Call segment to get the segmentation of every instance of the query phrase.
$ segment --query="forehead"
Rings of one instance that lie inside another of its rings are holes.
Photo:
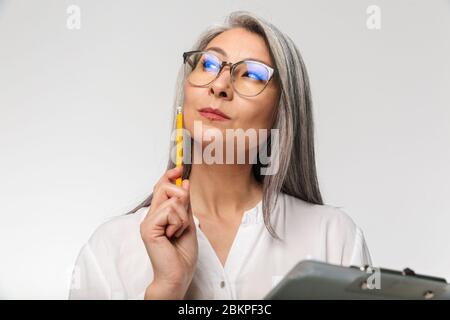
[[[235,62],[246,59],[253,59],[258,60],[268,65],[272,66],[273,62],[270,55],[270,52],[264,39],[259,35],[246,30],[242,28],[235,28],[226,31],[220,34],[211,40],[206,47],[205,50],[209,50],[211,48],[217,48],[216,50],[212,50],[222,58],[234,63]]]

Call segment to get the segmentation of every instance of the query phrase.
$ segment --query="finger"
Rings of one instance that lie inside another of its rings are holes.
[[[177,215],[181,222],[181,225],[176,225],[178,226],[168,229],[170,230],[175,229],[175,235],[181,235],[186,228],[190,225],[188,214],[182,203],[177,199],[177,200],[171,203],[170,207]],[[167,236],[172,236],[172,234],[171,234]]]
[[[161,205],[153,216],[149,217],[150,220],[149,223],[155,225],[157,229],[164,229],[168,237],[170,237],[181,228],[184,230],[190,223],[189,219],[188,214],[186,210],[180,200],[176,198],[171,198]]]
[[[186,209],[182,204],[177,202],[172,206],[177,213],[181,220],[182,224],[176,233],[175,232],[175,237],[179,237],[189,226],[191,223],[191,219],[188,215],[188,213]]]
[[[183,226],[176,232],[174,236],[177,238],[181,236],[183,234],[187,232],[193,228],[194,230],[195,228],[195,222],[191,213],[191,215],[190,216],[188,211],[187,211],[183,208],[184,213],[187,217],[186,221],[183,221]]]
[[[177,217],[174,209],[168,206],[161,209],[159,209],[152,216],[147,215],[142,223],[141,222],[140,228],[141,234],[146,234],[148,239],[155,239],[159,237],[166,237],[166,233],[167,229],[171,224],[176,225],[182,224],[181,219]],[[170,232],[174,232],[179,229],[178,227]]]
[[[182,182],[182,183],[181,187],[186,190],[188,191],[190,186],[189,185],[189,181],[188,179],[184,179]]]
[[[173,183],[176,179],[177,178],[182,176],[183,172],[183,166],[179,166],[181,167],[175,167],[166,171],[164,175],[161,178],[163,182],[167,182],[172,181]]]
[[[183,166],[179,167],[176,168],[179,168],[180,172],[179,174],[177,170],[174,174],[167,177],[168,181],[170,181],[170,182],[175,184],[177,179],[181,177],[182,179],[183,175],[184,168]]]
[[[170,182],[176,183],[173,181],[180,176],[182,176],[183,168],[183,166],[179,167],[175,167],[166,171],[159,179],[156,183],[153,188],[153,193],[161,184],[165,183]]]
[[[166,230],[166,235],[169,239],[170,238],[181,228],[183,224],[182,221],[179,216],[174,212],[172,211],[171,210],[167,216],[168,227],[167,225]]]
[[[187,223],[181,228],[180,229],[182,230],[180,230],[175,233],[175,237],[177,237],[177,238],[184,234],[188,233],[195,232],[196,228],[195,222],[192,215],[189,218]]]
[[[173,197],[162,203],[158,209],[158,213],[155,213],[155,215],[162,214],[159,212],[163,212],[168,208],[178,214],[183,223],[189,220],[188,212],[187,211],[180,199],[176,197]]]
[[[172,204],[178,201],[180,201],[178,197],[172,197],[162,203],[161,204],[157,209],[157,212],[159,212],[163,210],[167,207],[173,206],[172,205]],[[156,212],[155,214],[157,214]]]
[[[174,236],[177,238],[178,238],[183,234],[185,230],[188,226],[181,228],[176,232]]]
[[[181,198],[181,200],[185,206],[186,210],[189,207],[190,203],[190,194],[189,196],[190,190],[190,183],[188,179],[186,179],[182,181],[182,183],[181,187],[184,191],[185,189],[187,193],[185,198]]]
[[[182,202],[186,204],[188,196],[188,192],[184,189],[171,183],[163,183],[153,194],[152,204],[150,205],[154,206],[154,210],[155,210],[165,201],[173,197],[175,197],[179,198]]]

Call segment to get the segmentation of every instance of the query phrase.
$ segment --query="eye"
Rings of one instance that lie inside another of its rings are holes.
[[[248,76],[246,77],[256,80],[261,81],[265,80],[264,77],[256,73],[252,72],[245,72],[244,76]]]
[[[241,69],[241,73],[240,71],[241,77],[247,78],[253,81],[267,81],[269,77],[268,70],[263,66],[262,65],[250,62],[249,62],[242,64],[239,69]]]
[[[211,72],[217,72],[219,69],[219,64],[213,59],[211,57],[205,56],[202,65],[204,70]]]

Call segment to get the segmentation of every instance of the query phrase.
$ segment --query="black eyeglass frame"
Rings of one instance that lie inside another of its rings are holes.
[[[215,77],[215,78],[208,83],[204,85],[197,85],[192,83],[188,80],[193,86],[202,87],[207,87],[217,79],[225,66],[230,66],[230,76],[233,89],[240,95],[248,97],[253,97],[258,95],[262,93],[272,79],[275,74],[276,74],[276,70],[262,62],[249,59],[240,61],[234,63],[223,61],[215,54],[210,51],[194,50],[196,51],[189,51],[183,53],[183,63],[186,64],[187,60],[192,54],[199,53],[206,53],[214,55],[221,63],[220,68]],[[234,86],[233,76],[232,75],[235,68],[239,65],[246,62],[250,62],[258,64],[266,68],[269,72],[269,78],[264,86],[261,91],[254,95],[246,95],[239,92]],[[189,64],[193,71],[194,67],[190,64]]]

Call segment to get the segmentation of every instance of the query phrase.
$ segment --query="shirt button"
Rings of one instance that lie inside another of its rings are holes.
[[[220,287],[223,288],[225,287],[225,281],[221,281],[220,283]]]

